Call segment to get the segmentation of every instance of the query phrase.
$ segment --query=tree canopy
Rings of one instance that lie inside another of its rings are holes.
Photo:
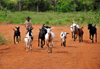
[[[87,11],[91,11],[92,9],[92,11],[96,10],[100,10],[100,0],[0,0],[0,10],[4,10],[4,8],[7,8],[8,10],[15,11],[19,11],[20,8],[20,11],[39,11],[43,12],[46,11],[50,11],[50,10],[54,11],[54,10],[59,12],[63,12],[78,11],[85,11],[83,10]]]

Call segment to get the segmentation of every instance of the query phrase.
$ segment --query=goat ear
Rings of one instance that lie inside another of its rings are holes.
[[[70,33],[65,33],[68,34]]]
[[[52,30],[54,27],[51,28],[51,29]]]

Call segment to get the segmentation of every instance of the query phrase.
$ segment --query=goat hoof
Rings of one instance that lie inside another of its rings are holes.
[[[43,46],[40,47],[43,48]]]
[[[66,45],[63,46],[66,47]]]
[[[28,50],[25,51],[28,52]]]

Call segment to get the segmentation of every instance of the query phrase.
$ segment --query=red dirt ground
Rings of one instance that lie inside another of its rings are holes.
[[[39,28],[41,28],[41,25],[35,25],[34,28],[33,32],[34,36],[34,39],[32,43],[32,48],[34,49],[28,51],[28,54],[24,48],[24,40],[23,42],[25,35],[25,31],[26,33],[25,27],[22,25],[0,25],[0,33],[4,35],[7,40],[10,41],[13,39],[13,33],[14,33],[13,29],[15,26],[19,26],[21,27],[20,29],[22,38],[22,42],[21,42],[18,44],[11,43],[6,45],[0,46],[0,69],[100,69],[100,27],[97,27],[97,44],[96,42],[92,43],[92,42],[89,38],[89,32],[87,28],[87,26],[83,26],[84,34],[83,42],[80,42],[79,44],[78,37],[76,41],[74,41],[71,37],[71,32],[69,28],[70,27],[56,27],[51,31],[54,32],[56,37],[55,37],[52,50],[52,53],[47,53],[47,46],[45,45],[43,49],[39,47],[38,46],[38,36]],[[60,37],[59,37],[62,30],[67,32],[70,33],[67,37],[66,42],[66,47],[61,46],[60,41]]]

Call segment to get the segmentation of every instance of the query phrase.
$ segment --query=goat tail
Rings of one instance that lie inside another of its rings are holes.
[[[16,30],[14,29],[13,29],[14,31]]]

